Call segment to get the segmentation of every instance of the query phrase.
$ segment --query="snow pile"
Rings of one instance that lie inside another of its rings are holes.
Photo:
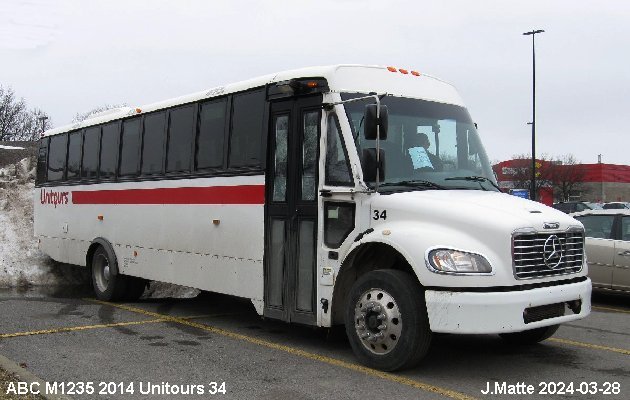
[[[0,145],[0,149],[13,150],[23,150],[26,148],[22,147],[14,146]]]
[[[33,230],[33,195],[35,168],[35,160],[31,158],[26,158],[15,164],[0,169],[0,287],[22,287],[34,285],[68,285],[85,283],[86,278],[84,272],[70,266],[57,263],[42,253],[37,249],[37,241],[34,237]]]
[[[56,262],[38,250],[37,241],[34,236],[33,227],[33,196],[36,161],[34,157],[28,157],[15,164],[0,168],[0,288],[7,287],[54,286],[84,285],[90,282],[89,269]],[[198,295],[200,290],[157,282],[152,282],[143,297],[160,298],[190,298]]]

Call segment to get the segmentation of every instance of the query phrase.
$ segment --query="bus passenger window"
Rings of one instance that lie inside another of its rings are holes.
[[[122,145],[120,155],[120,175],[125,176],[136,175],[138,171],[140,140],[140,118],[134,119],[123,121]]]
[[[67,166],[67,179],[75,179],[79,177],[80,173],[81,162],[82,146],[82,132],[80,131],[69,133],[68,157]]]
[[[261,159],[263,131],[263,118],[265,102],[265,93],[263,89],[242,94],[234,95],[232,112],[229,153],[229,167],[236,167],[259,166]]]
[[[192,149],[193,132],[194,122],[194,106],[187,106],[170,111],[170,123],[168,135],[167,172],[189,172]]]
[[[51,137],[50,142],[48,165],[48,181],[60,181],[64,179],[64,173],[66,165],[67,139],[67,134],[59,134]]]
[[[143,152],[142,150],[142,165],[141,170],[142,174],[161,174],[163,169],[164,149],[165,112],[159,112],[145,116],[144,121]]]
[[[100,133],[100,127],[86,129],[84,133],[83,156],[81,174],[82,178],[95,179],[97,176],[99,157]]]
[[[116,174],[116,165],[118,154],[120,132],[118,123],[112,123],[107,125],[103,126],[102,135],[101,146],[100,167],[99,167],[101,179],[114,178]]]
[[[199,132],[197,142],[197,150],[196,157],[197,169],[218,168],[223,167],[224,156],[224,144],[225,122],[226,107],[227,99],[222,99],[208,102],[201,105],[200,113]]]
[[[48,138],[44,138],[40,140],[37,162],[36,184],[46,183],[46,165],[48,153],[48,148],[49,140]]]

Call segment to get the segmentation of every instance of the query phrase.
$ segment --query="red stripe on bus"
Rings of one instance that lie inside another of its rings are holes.
[[[72,191],[72,204],[122,204],[126,205],[133,204],[231,204],[235,205],[244,204],[264,204],[264,185],[242,185],[236,186],[192,187],[168,188],[109,190],[83,191]]]

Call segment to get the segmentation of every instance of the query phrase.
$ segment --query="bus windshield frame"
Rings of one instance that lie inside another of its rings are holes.
[[[455,105],[405,97],[384,96],[380,103],[388,107],[389,121],[387,139],[380,139],[380,148],[385,156],[385,174],[378,191],[400,190],[461,189],[498,191],[494,174],[482,143],[466,108]],[[372,98],[343,103],[348,120],[355,147],[360,160],[365,149],[376,148],[376,140],[366,140],[363,133],[363,119],[365,106],[374,102]],[[368,95],[363,93],[341,93],[342,100],[345,101]],[[369,187],[374,188],[374,182],[365,182]]]

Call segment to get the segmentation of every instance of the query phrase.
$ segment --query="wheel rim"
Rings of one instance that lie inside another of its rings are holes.
[[[107,258],[103,255],[99,254],[96,258],[94,264],[94,271],[96,284],[100,292],[104,292],[108,289],[109,283],[111,276],[111,271],[109,263]]]
[[[373,288],[364,292],[360,297],[355,306],[355,328],[357,336],[364,347],[372,353],[382,355],[387,354],[393,350],[400,339],[400,335],[402,330],[402,320],[398,306],[393,296],[381,289]]]

